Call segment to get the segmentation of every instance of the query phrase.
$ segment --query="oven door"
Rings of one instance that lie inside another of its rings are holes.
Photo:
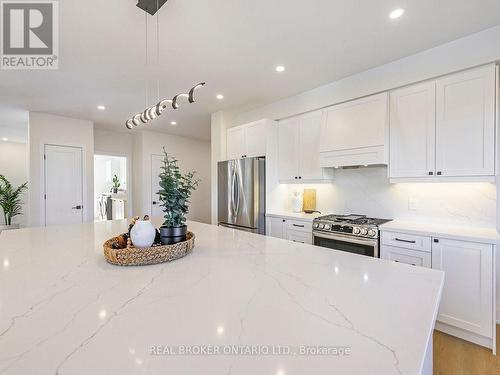
[[[373,257],[379,257],[379,252],[378,239],[373,239],[349,236],[340,234],[316,232],[313,232],[313,241],[314,245],[351,253]]]

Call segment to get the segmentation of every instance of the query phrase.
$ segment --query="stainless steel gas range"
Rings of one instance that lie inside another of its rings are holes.
[[[363,215],[358,215],[353,214],[349,215],[330,215],[318,217],[313,222],[313,242],[315,245],[362,255],[374,257],[379,257],[379,231],[378,226],[391,220],[384,219],[370,218]]]

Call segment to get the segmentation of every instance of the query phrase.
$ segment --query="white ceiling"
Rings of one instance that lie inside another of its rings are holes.
[[[144,53],[145,15],[136,5],[136,0],[60,0],[60,69],[56,71],[0,71],[0,104],[13,107],[93,120],[100,126],[123,130],[126,118],[145,108],[145,87],[149,83],[152,105],[156,99],[155,76],[159,75],[162,97],[169,97],[203,80],[208,84],[199,91],[197,103],[183,106],[142,127],[209,140],[210,113],[222,109],[241,107],[251,108],[289,96],[481,30],[500,24],[500,2],[496,0],[356,0],[209,0],[169,0],[160,11],[161,43],[160,70],[152,62],[146,71]],[[154,45],[155,18],[150,18],[150,60],[156,60]],[[406,13],[397,21],[388,20],[388,13],[396,7],[405,7]],[[280,75],[273,70],[276,64],[284,64],[287,70]],[[96,110],[97,104],[104,104],[108,109],[103,112]],[[224,101],[218,101],[214,96],[219,93],[226,95]],[[179,124],[175,127],[168,125],[173,119]]]

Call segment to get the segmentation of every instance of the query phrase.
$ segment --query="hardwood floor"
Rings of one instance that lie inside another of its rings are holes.
[[[434,349],[433,353],[434,357],[434,375],[500,375],[500,337],[500,325],[497,325],[497,351],[499,355],[494,356],[490,350],[440,332],[434,330],[434,342],[433,340]]]

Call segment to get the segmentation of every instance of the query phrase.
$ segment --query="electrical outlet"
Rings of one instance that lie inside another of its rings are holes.
[[[416,199],[411,197],[409,198],[408,199],[408,210],[415,211],[417,210],[418,203]]]

